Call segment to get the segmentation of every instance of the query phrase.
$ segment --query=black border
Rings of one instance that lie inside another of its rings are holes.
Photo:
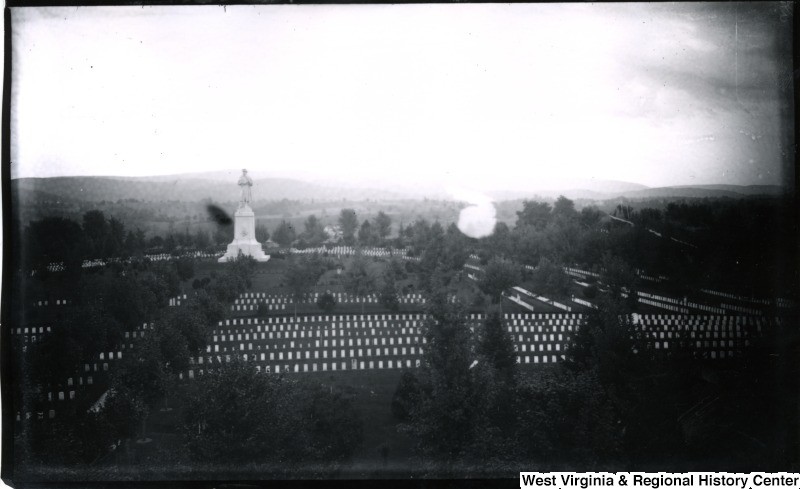
[[[14,481],[13,452],[14,424],[11,386],[14,378],[10,356],[10,336],[7,332],[11,320],[10,307],[15,293],[12,271],[14,260],[11,238],[13,234],[11,200],[10,104],[12,85],[12,37],[11,8],[27,7],[128,6],[281,5],[346,4],[397,4],[520,3],[587,3],[591,0],[538,0],[531,2],[516,0],[472,0],[465,2],[458,0],[444,0],[437,2],[413,0],[234,0],[145,0],[6,0],[4,8],[4,40],[2,108],[2,137],[0,141],[0,184],[2,208],[2,285],[0,291],[0,400],[2,404],[2,452],[0,456],[0,479],[10,487],[57,488],[111,487],[116,488],[199,488],[244,489],[264,487],[279,487],[298,488],[313,485],[354,488],[377,486],[391,488],[398,487],[455,488],[516,487],[516,477],[505,479],[461,479],[457,480],[433,479],[335,480],[206,481],[196,481],[26,482]],[[800,151],[797,118],[800,113],[800,98],[797,93],[800,82],[800,26],[799,3],[787,1],[792,7],[792,59],[794,139],[793,155],[794,179],[785,179],[786,184],[793,184],[795,206],[800,216]],[[800,230],[800,217],[794,224],[795,234]],[[702,3],[735,3],[722,0],[706,1]],[[591,3],[619,3],[612,0],[599,0]],[[800,399],[800,383],[796,396]],[[666,0],[659,0],[653,3],[667,3]],[[800,427],[795,435],[800,439]],[[796,456],[800,465],[800,452]],[[800,263],[800,249],[797,258]]]

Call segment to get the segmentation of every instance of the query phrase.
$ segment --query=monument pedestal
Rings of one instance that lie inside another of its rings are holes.
[[[260,262],[265,262],[269,260],[270,256],[265,254],[260,243],[255,238],[255,216],[253,210],[246,204],[239,208],[234,215],[234,239],[228,246],[225,254],[217,261],[221,263],[233,260],[237,258],[240,251],[243,255],[250,256]]]

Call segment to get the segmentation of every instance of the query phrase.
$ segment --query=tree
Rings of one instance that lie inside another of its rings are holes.
[[[334,296],[328,291],[319,296],[316,303],[318,307],[326,313],[332,313],[336,306],[336,302]]]
[[[193,278],[195,273],[195,264],[192,258],[181,257],[174,261],[176,271],[181,281],[185,281],[189,280]]]
[[[461,270],[469,257],[468,238],[460,231],[455,223],[452,223],[448,226],[444,236],[442,260],[448,269],[454,271]]]
[[[83,230],[87,239],[88,249],[88,253],[91,257],[96,258],[102,257],[105,250],[105,242],[108,236],[108,223],[103,213],[97,210],[87,211],[83,216]]]
[[[283,247],[288,247],[295,241],[296,237],[295,231],[292,225],[284,220],[278,226],[275,230],[273,234],[273,240],[277,243]]]
[[[516,439],[520,440],[515,453],[527,459],[541,460],[545,463],[567,463],[580,464],[591,469],[600,468],[604,462],[615,461],[622,447],[623,433],[613,404],[593,371],[576,373],[560,370],[544,370],[536,379],[523,379],[516,393],[515,423]]]
[[[375,244],[377,238],[375,233],[369,220],[365,220],[361,225],[358,232],[358,241],[360,245],[365,246],[371,246]]]
[[[123,385],[118,385],[114,388],[108,390],[100,412],[100,417],[112,428],[110,434],[113,440],[132,438],[136,436],[137,432],[148,413],[148,408],[139,397],[128,388]]]
[[[500,258],[492,258],[484,268],[484,272],[478,283],[480,290],[491,297],[492,302],[496,304],[501,302],[503,292],[507,289],[519,283],[520,279],[520,275],[518,267],[512,262],[508,260]]]
[[[213,296],[203,287],[198,290],[189,298],[187,306],[188,309],[196,311],[196,314],[206,322],[206,324],[212,326],[224,318],[226,312],[226,308],[224,304],[214,296]],[[209,280],[206,276],[201,282]]]
[[[207,250],[211,243],[211,239],[208,231],[200,229],[195,234],[193,239],[195,248],[201,251]]]
[[[313,214],[309,215],[304,224],[304,231],[301,236],[309,246],[316,247],[321,245],[326,238],[324,227],[318,218]]]
[[[517,218],[516,227],[530,226],[538,230],[544,229],[551,219],[551,208],[549,204],[542,202],[524,200],[523,203],[523,209],[517,212]]]
[[[119,256],[123,252],[125,239],[125,228],[123,223],[115,218],[113,216],[108,222],[108,235],[105,240],[105,246],[104,255],[111,257]]]
[[[324,389],[317,384],[301,383],[282,376],[259,375],[251,365],[237,359],[208,372],[193,383],[186,400],[183,435],[192,457],[199,461],[223,460],[235,464],[256,463],[272,475],[280,476],[302,471],[304,475],[321,476],[337,469],[340,464],[350,457],[362,440],[361,422],[351,401],[332,389]]]
[[[380,211],[375,218],[375,226],[378,236],[383,243],[389,235],[391,231],[391,224],[392,222],[390,217],[382,211]]]
[[[513,342],[509,333],[504,330],[504,324],[501,315],[498,311],[491,311],[487,316],[483,323],[482,334],[478,347],[478,351],[501,376],[508,381],[512,381],[515,375],[516,359]]]
[[[578,215],[573,201],[561,195],[560,195],[554,204],[552,211],[553,216],[556,220],[569,221],[577,219]]]
[[[580,215],[579,219],[582,226],[589,228],[596,226],[600,222],[602,215],[601,211],[595,206],[588,206],[581,209]]]
[[[459,303],[449,303],[444,293],[435,293],[431,295],[428,316],[423,329],[427,342],[424,359],[425,377],[429,384],[431,403],[421,403],[417,419],[425,424],[416,426],[423,450],[431,450],[449,455],[456,455],[463,447],[469,432],[470,419],[467,400],[469,393],[469,368],[474,358],[472,351],[472,340],[469,328],[465,327],[466,321],[465,310]]]
[[[636,286],[637,278],[635,273],[624,260],[616,256],[607,253],[603,258],[603,270],[600,277],[601,282],[608,287],[612,298],[619,299],[622,295],[623,291],[630,293],[634,291]]]
[[[164,241],[164,252],[171,254],[176,250],[177,246],[177,240],[173,234],[169,234]]]
[[[490,251],[492,255],[495,255],[510,259],[513,257],[513,237],[507,223],[497,221],[492,234],[480,240],[485,250]]]
[[[357,253],[352,260],[350,265],[347,269],[343,280],[343,284],[345,291],[358,297],[363,298],[375,289],[376,280],[368,265],[367,261],[361,253]],[[362,300],[362,315],[364,310],[364,303]]]
[[[257,241],[261,243],[265,243],[269,240],[270,236],[269,232],[266,226],[262,224],[257,224],[255,228],[255,236]]]
[[[76,277],[80,275],[82,260],[86,256],[85,243],[86,235],[77,222],[59,217],[51,217],[36,221],[31,221],[24,231],[24,237],[19,247],[19,253],[27,270],[35,270],[44,271],[50,262],[63,262],[67,270],[77,272]]]
[[[218,224],[214,233],[214,240],[215,244],[220,245],[226,245],[232,241],[233,239],[234,226],[230,223],[226,224]]]
[[[572,281],[566,274],[561,267],[550,261],[549,259],[542,257],[539,262],[537,267],[531,274],[531,282],[535,290],[540,293],[554,296],[560,298],[568,296]]]
[[[171,308],[167,314],[163,322],[164,330],[172,330],[178,333],[181,338],[176,340],[176,342],[184,341],[187,352],[193,355],[200,353],[205,350],[208,334],[215,321],[211,320],[203,315],[203,309],[194,297],[185,307]]]
[[[395,312],[399,310],[399,304],[398,293],[394,277],[394,273],[388,267],[383,276],[383,286],[380,291],[379,296],[379,300],[382,305],[389,310]]]
[[[339,224],[342,230],[344,240],[345,244],[351,245],[355,243],[355,235],[358,224],[356,213],[354,209],[347,208],[340,210],[339,220]]]
[[[295,316],[297,311],[297,302],[306,298],[318,281],[320,277],[324,272],[324,265],[319,261],[318,257],[314,258],[310,258],[306,256],[302,256],[294,258],[290,261],[285,273],[285,279],[293,297]]]

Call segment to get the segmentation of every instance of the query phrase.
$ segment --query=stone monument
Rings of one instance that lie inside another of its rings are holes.
[[[228,245],[226,253],[217,261],[222,262],[232,261],[237,258],[240,252],[244,255],[250,256],[260,262],[265,262],[269,260],[271,256],[265,254],[260,243],[255,239],[255,216],[253,211],[250,206],[252,199],[251,188],[253,185],[253,181],[247,174],[247,169],[242,169],[243,173],[238,182],[241,189],[241,195],[238,208],[234,215],[234,234],[233,241]]]

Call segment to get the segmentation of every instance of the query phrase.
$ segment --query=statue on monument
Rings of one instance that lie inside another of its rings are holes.
[[[239,255],[246,255],[251,257],[260,262],[268,261],[270,257],[264,253],[261,245],[255,238],[255,215],[253,210],[250,206],[252,199],[251,188],[253,185],[253,181],[247,174],[247,170],[243,168],[243,173],[237,182],[241,190],[240,202],[238,208],[234,214],[234,234],[232,242],[227,247],[227,252],[217,261],[222,262],[234,261]]]
[[[243,168],[243,174],[237,182],[241,189],[241,196],[240,200],[239,207],[249,206],[252,201],[251,187],[253,186],[253,181],[247,174],[247,170]]]

